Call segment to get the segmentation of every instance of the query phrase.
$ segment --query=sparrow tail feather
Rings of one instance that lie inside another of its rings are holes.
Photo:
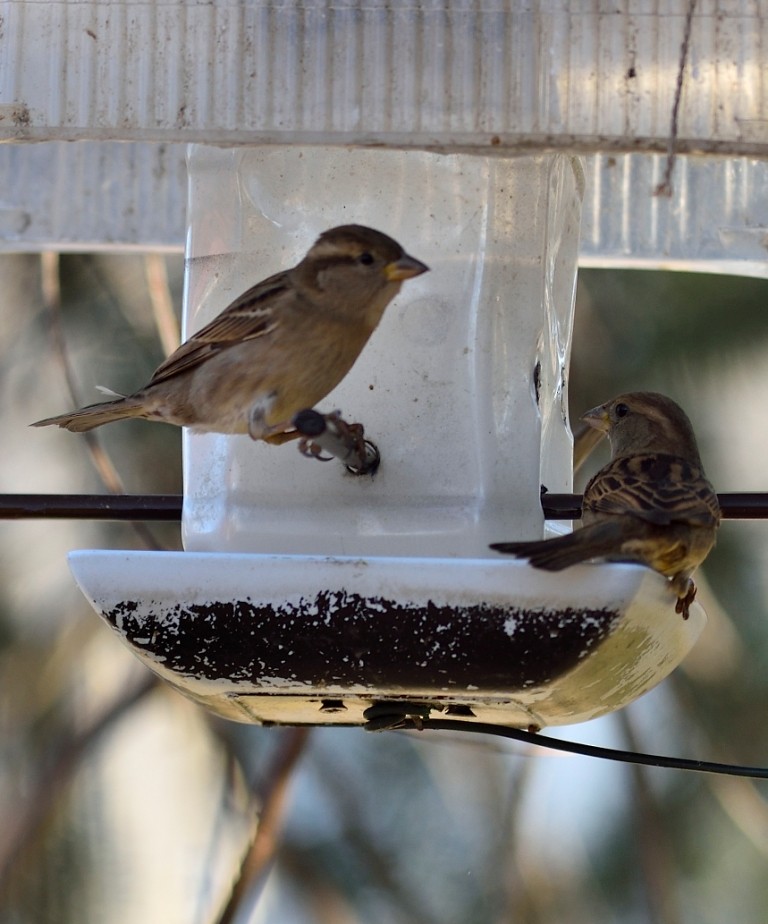
[[[64,414],[34,422],[30,426],[39,427],[54,425],[72,432],[84,432],[117,420],[140,417],[144,417],[144,407],[139,399],[119,398],[114,401],[95,404],[70,413]]]
[[[490,548],[502,553],[513,555],[518,558],[527,559],[533,567],[551,571],[558,571],[593,558],[615,554],[620,541],[620,529],[616,523],[593,523],[566,535],[547,540],[515,542],[503,542],[491,544]]]

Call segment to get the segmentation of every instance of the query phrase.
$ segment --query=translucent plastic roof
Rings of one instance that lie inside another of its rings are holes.
[[[0,52],[0,137],[9,140],[115,139],[228,143],[288,141],[462,147],[550,146],[581,150],[666,150],[690,0],[536,0],[422,0],[418,2],[331,0],[264,2],[177,0],[4,0]],[[698,0],[690,24],[687,67],[679,113],[679,150],[763,154],[768,143],[768,78],[763,50],[768,46],[768,4],[763,0]]]
[[[587,191],[584,205],[582,259],[593,264],[668,265],[764,274],[768,207],[768,67],[768,0],[697,0],[691,13],[691,0],[423,0],[416,2],[185,0],[5,0],[0,3],[0,141],[45,143],[0,145],[0,250],[100,247],[183,248],[186,180],[184,143],[385,145],[512,156],[535,150],[566,150],[586,156]],[[662,177],[676,100],[678,154],[671,200],[652,195]]]

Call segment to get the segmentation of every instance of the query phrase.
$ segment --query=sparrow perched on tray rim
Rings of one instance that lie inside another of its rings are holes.
[[[582,527],[565,536],[532,542],[505,542],[491,544],[492,549],[527,559],[535,567],[554,572],[593,558],[645,564],[667,577],[678,599],[676,609],[686,617],[696,590],[690,576],[713,548],[721,516],[717,495],[704,473],[692,427],[684,411],[667,396],[650,392],[634,392],[621,395],[583,414],[582,420],[608,435],[613,458],[585,486],[582,510]]]

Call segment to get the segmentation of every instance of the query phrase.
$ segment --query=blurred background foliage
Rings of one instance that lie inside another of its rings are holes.
[[[231,921],[337,924],[556,924],[759,922],[768,906],[768,784],[603,763],[478,737],[317,729],[301,739],[290,729],[259,729],[218,721],[151,678],[94,615],[71,581],[65,555],[71,548],[142,548],[145,537],[126,524],[55,521],[5,521],[0,532],[0,919],[7,924],[212,924],[219,919],[260,806],[280,817],[282,787],[288,786],[283,831],[274,856]],[[764,490],[768,436],[763,399],[768,383],[768,281],[681,273],[589,270],[580,273],[570,384],[572,416],[626,389],[666,391],[689,410],[709,474],[719,491]],[[0,341],[5,451],[0,458],[3,492],[103,492],[84,440],[55,430],[29,431],[29,421],[97,398],[96,384],[130,391],[147,379],[164,355],[147,257],[73,254],[61,256],[62,328],[78,394],[66,390],[55,335],[57,320],[41,296],[41,257],[31,255],[0,256],[3,291]],[[768,766],[767,522],[730,523],[701,575],[700,597],[711,619],[687,661],[660,687],[617,715],[563,731],[572,739],[670,754]],[[180,434],[175,428],[128,422],[98,432],[129,493],[180,493]],[[176,254],[163,258],[172,304],[181,304],[183,261]],[[151,527],[157,544],[180,548],[177,527]],[[585,478],[604,459],[598,452],[585,469]]]

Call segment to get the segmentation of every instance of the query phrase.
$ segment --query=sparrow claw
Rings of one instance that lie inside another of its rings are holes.
[[[689,580],[687,592],[684,596],[678,597],[675,608],[676,613],[681,614],[684,620],[689,619],[689,609],[695,598],[696,597],[697,589],[692,580]]]
[[[339,410],[324,415],[313,409],[305,409],[293,417],[293,424],[303,438],[299,447],[303,455],[327,461],[326,457],[319,455],[324,451],[332,456],[340,459],[351,473],[358,475],[374,473],[380,462],[379,453],[375,446],[364,438],[364,426],[358,423],[348,423],[342,419]]]
[[[329,455],[325,456],[322,455],[322,448],[312,441],[312,438],[304,436],[300,440],[298,446],[300,454],[307,458],[312,458],[322,462],[332,461],[334,457]]]
[[[342,418],[340,410],[335,410],[327,415],[329,419],[332,419],[338,430],[338,434],[340,438],[354,447],[354,451],[362,461],[366,458],[366,442],[364,438],[364,428],[363,424],[358,422],[348,423]]]

